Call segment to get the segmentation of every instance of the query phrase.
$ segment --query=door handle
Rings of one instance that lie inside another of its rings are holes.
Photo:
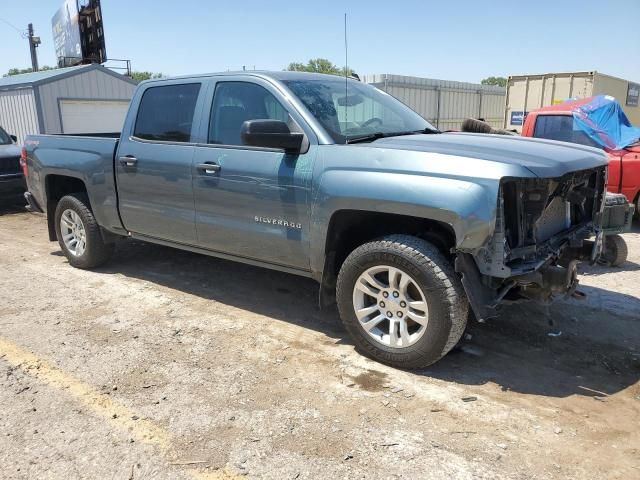
[[[214,175],[217,173],[221,170],[221,166],[217,164],[212,162],[213,163],[206,163],[200,164],[197,166],[198,170],[202,171],[204,174],[209,175]]]
[[[137,162],[137,158],[136,158],[132,156],[122,156],[124,157],[119,157],[119,162],[122,166],[127,167],[132,167],[136,166]]]

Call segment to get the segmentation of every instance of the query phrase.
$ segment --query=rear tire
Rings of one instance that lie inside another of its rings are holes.
[[[604,250],[601,259],[604,264],[615,267],[620,267],[627,261],[628,255],[628,248],[626,242],[622,236],[618,235],[605,236]]]
[[[114,250],[114,243],[105,243],[102,237],[99,226],[89,206],[90,204],[87,196],[83,193],[74,193],[61,198],[57,205],[55,215],[55,227],[57,239],[62,250],[71,265],[77,268],[90,269],[97,267],[105,263],[111,256]]]
[[[344,262],[339,273],[337,283],[337,303],[342,321],[359,351],[378,361],[398,368],[411,369],[422,368],[432,364],[448,353],[459,341],[465,331],[469,305],[459,278],[449,262],[435,246],[421,239],[406,235],[390,235],[379,240],[364,244],[353,251]]]

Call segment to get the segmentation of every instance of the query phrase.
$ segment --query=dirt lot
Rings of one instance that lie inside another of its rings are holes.
[[[472,326],[466,346],[425,371],[404,372],[382,366],[356,354],[335,313],[316,310],[316,284],[305,279],[143,243],[123,241],[109,265],[93,273],[70,268],[56,244],[47,241],[44,217],[26,213],[4,201],[0,216],[0,477],[7,479],[90,478],[138,479],[327,478],[507,478],[511,479],[550,478],[640,478],[640,232],[625,235],[631,247],[630,261],[623,269],[587,268],[582,281],[588,300],[560,302],[547,309],[524,304],[506,309],[498,320]]]

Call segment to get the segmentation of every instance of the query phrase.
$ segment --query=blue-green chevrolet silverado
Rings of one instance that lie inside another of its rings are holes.
[[[321,306],[336,301],[340,315],[357,348],[374,359],[401,368],[420,368],[439,360],[461,339],[471,309],[479,320],[491,317],[502,302],[525,300],[547,302],[558,296],[576,294],[576,262],[597,259],[603,242],[599,224],[604,205],[607,158],[599,149],[550,141],[495,135],[442,133],[392,96],[352,79],[296,72],[238,72],[146,81],[138,86],[122,130],[111,137],[82,135],[36,135],[27,137],[22,159],[28,182],[26,197],[32,209],[47,213],[50,241],[57,239],[70,264],[79,268],[95,268],[109,259],[118,238],[129,237],[311,277],[319,282]]]

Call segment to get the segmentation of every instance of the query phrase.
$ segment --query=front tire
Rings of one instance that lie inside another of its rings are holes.
[[[76,193],[62,197],[58,203],[55,214],[55,226],[57,238],[61,249],[72,266],[83,269],[92,269],[105,263],[112,255],[114,248],[114,243],[105,243],[102,237],[99,226],[89,206],[89,201],[86,195],[82,193]]]
[[[359,351],[376,360],[395,367],[409,369],[422,368],[434,363],[448,353],[459,341],[465,330],[469,305],[461,283],[450,263],[435,246],[421,239],[406,235],[390,235],[379,240],[364,244],[356,249],[347,257],[340,270],[337,282],[337,303],[342,321]]]

